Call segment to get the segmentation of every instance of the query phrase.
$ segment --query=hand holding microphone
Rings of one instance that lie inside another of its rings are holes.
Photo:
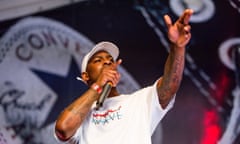
[[[107,70],[103,72],[103,75],[108,77],[109,78],[108,82],[104,85],[102,91],[98,100],[96,104],[96,110],[97,110],[101,107],[102,107],[103,104],[105,100],[109,95],[113,86],[115,87],[119,81],[120,77],[120,74],[115,70],[109,69],[111,70]],[[121,59],[117,61],[115,65],[114,63],[114,69],[117,69],[117,67],[122,61]]]

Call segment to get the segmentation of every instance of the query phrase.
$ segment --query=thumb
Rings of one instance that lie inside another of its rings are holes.
[[[164,20],[166,25],[168,29],[172,26],[172,22],[171,18],[167,15],[164,15]]]
[[[118,59],[114,64],[112,68],[116,70],[117,70],[118,66],[122,63],[122,59]]]
[[[122,63],[122,59],[118,59],[120,60],[117,60],[117,66],[121,64]]]

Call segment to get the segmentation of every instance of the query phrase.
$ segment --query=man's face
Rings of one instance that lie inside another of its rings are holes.
[[[86,70],[89,77],[89,79],[88,83],[90,84],[96,81],[100,74],[104,68],[113,68],[114,63],[115,63],[113,58],[108,52],[104,51],[100,51],[96,53],[89,59],[88,63],[87,68]]]

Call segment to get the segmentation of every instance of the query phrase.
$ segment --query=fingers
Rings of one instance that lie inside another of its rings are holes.
[[[172,22],[171,18],[167,15],[164,15],[164,20],[166,25],[168,29],[172,26]]]
[[[179,19],[178,22],[184,25],[187,25],[189,22],[190,18],[193,13],[193,10],[191,9],[186,9],[182,15]]]
[[[112,79],[113,87],[117,87],[115,86],[117,85],[119,81],[121,76],[119,72],[117,72],[119,71],[114,71],[112,77]],[[122,59],[118,59],[120,60],[117,60],[115,67],[116,70],[117,70],[117,67],[122,63]]]
[[[189,40],[191,37],[191,31],[190,33],[191,29],[191,26],[189,25],[189,21],[192,14],[193,14],[193,10],[191,9],[186,9],[183,14],[177,21],[177,23],[179,30],[180,30],[184,33],[182,33],[186,39],[186,41],[190,41]]]
[[[193,10],[191,9],[186,9],[182,15],[178,20],[178,22],[184,25],[188,25],[188,24],[190,20],[191,15],[193,14]],[[164,20],[166,25],[168,29],[172,26],[172,22],[171,18],[167,15],[164,15]]]
[[[118,83],[120,80],[121,75],[120,74],[118,71],[117,74],[116,72],[112,78],[113,87],[116,87]]]
[[[191,29],[191,26],[189,25],[185,25],[187,26],[183,26],[185,27],[183,28],[186,34],[190,33]]]
[[[117,68],[122,62],[122,59],[118,59],[120,60],[117,60],[116,65]]]
[[[120,73],[115,70],[107,70],[104,72],[105,82],[103,83],[111,82],[113,86],[113,87],[117,87],[116,86],[118,83],[120,79]]]
[[[108,82],[111,82],[114,88],[115,86],[116,88],[116,84],[117,85],[119,81],[121,76],[120,77],[120,73],[117,70],[118,66],[122,63],[122,60],[120,59],[116,61],[113,65],[109,67],[105,67],[102,72],[102,80],[104,84]]]
[[[122,63],[122,59],[120,59],[116,61],[111,67],[111,69],[117,70],[118,66]]]

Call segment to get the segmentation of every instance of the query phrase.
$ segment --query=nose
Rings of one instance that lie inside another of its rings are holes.
[[[105,65],[110,65],[114,63],[110,60],[108,59],[107,58],[104,62]]]

